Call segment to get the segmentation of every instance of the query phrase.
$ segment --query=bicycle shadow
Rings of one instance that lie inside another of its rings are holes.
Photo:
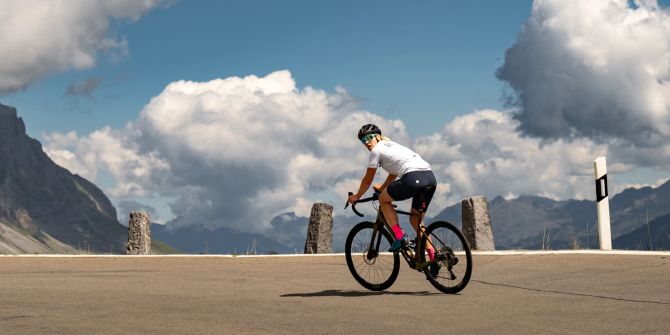
[[[426,291],[415,292],[371,291],[355,291],[333,290],[324,290],[319,292],[305,293],[293,293],[281,295],[280,297],[364,297],[369,296],[392,295],[415,296],[422,296],[441,295],[441,293],[432,292]]]

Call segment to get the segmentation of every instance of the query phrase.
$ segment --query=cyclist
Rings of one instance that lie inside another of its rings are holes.
[[[430,165],[416,153],[382,135],[381,131],[375,124],[366,124],[361,127],[358,133],[358,138],[367,148],[370,152],[369,160],[366,173],[361,182],[357,193],[349,196],[348,200],[351,204],[360,199],[372,183],[378,166],[390,173],[383,184],[376,184],[372,187],[381,193],[379,197],[380,206],[385,217],[394,234],[395,241],[389,250],[391,252],[397,252],[407,242],[398,221],[398,217],[392,204],[393,201],[399,201],[413,198],[411,209],[410,223],[417,233],[418,242],[421,238],[419,226],[423,221],[426,211],[436,189],[436,180]],[[426,248],[430,261],[434,260],[434,248],[429,244]],[[435,276],[440,267],[436,264],[429,269]]]

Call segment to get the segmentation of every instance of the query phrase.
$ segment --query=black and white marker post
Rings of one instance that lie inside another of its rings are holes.
[[[606,157],[598,157],[594,162],[596,185],[597,215],[598,222],[599,240],[600,250],[612,250],[611,230],[607,180]]]

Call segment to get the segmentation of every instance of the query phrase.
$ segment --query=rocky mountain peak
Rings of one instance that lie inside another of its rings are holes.
[[[16,109],[12,107],[0,104],[0,185],[6,182],[10,175],[16,175],[22,169],[37,165],[44,164],[46,160],[50,160],[42,151],[41,144],[37,141],[27,136],[25,125],[22,118],[18,117]]]
[[[0,104],[0,223],[30,233],[37,240],[55,239],[75,248],[82,247],[92,251],[123,252],[125,240],[125,228],[116,221],[116,211],[109,200],[100,189],[90,182],[55,164],[42,149],[41,143],[27,135],[25,125],[15,108]],[[6,250],[25,250],[18,246],[5,246]],[[3,248],[0,244],[0,254]]]
[[[25,126],[22,119],[17,116],[16,109],[10,106],[7,106],[0,103],[0,136],[7,136],[12,135],[16,136],[21,134],[25,134]]]

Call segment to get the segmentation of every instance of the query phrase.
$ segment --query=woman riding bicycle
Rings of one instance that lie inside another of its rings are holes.
[[[418,242],[421,238],[419,226],[423,221],[426,211],[436,189],[436,180],[429,164],[413,151],[383,136],[381,131],[375,124],[366,124],[358,131],[358,139],[366,146],[370,153],[367,171],[361,182],[357,193],[349,196],[348,202],[352,204],[361,198],[372,183],[378,167],[380,166],[389,173],[384,183],[373,185],[374,189],[381,192],[379,199],[381,209],[394,234],[395,240],[389,251],[396,252],[406,243],[403,232],[398,223],[398,217],[392,204],[393,201],[399,201],[413,198],[411,210],[410,223],[417,232]],[[434,250],[431,245],[426,248],[430,261],[434,261]]]

